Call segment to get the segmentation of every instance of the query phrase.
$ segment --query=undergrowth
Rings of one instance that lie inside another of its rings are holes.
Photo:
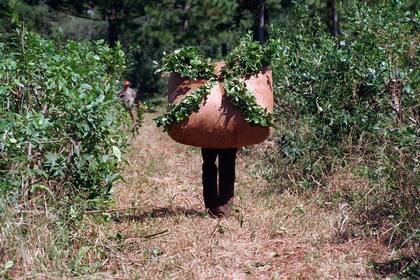
[[[43,278],[42,273],[48,270],[55,277],[95,273],[103,264],[105,249],[92,243],[87,234],[90,224],[97,224],[104,220],[90,221],[83,216],[87,210],[107,208],[111,203],[111,190],[114,182],[121,178],[119,168],[122,163],[127,140],[122,130],[126,115],[116,96],[118,81],[125,68],[124,54],[119,46],[111,50],[104,41],[92,42],[56,42],[45,39],[20,27],[6,37],[0,37],[0,240],[0,278],[12,279],[17,275],[25,274],[38,279]]]
[[[368,182],[368,187],[359,189],[351,182],[344,188],[335,191],[326,200],[333,201],[335,205],[347,205],[351,211],[345,224],[358,226],[366,235],[377,235],[387,243],[400,248],[417,248],[419,241],[419,170],[419,87],[418,32],[419,20],[417,15],[402,12],[402,5],[394,1],[384,4],[370,5],[347,0],[340,7],[341,36],[333,38],[317,17],[310,18],[301,10],[296,10],[292,19],[295,32],[284,32],[281,25],[273,29],[272,36],[278,39],[279,57],[273,64],[274,79],[276,83],[277,105],[275,113],[278,118],[275,153],[270,151],[266,158],[270,168],[264,171],[266,178],[278,189],[290,188],[299,192],[311,191],[315,188],[325,188],[333,176],[344,170]]]
[[[57,45],[33,33],[20,29],[15,33],[13,38],[7,42],[0,43],[0,52],[3,58],[0,62],[0,136],[0,194],[15,200],[29,200],[38,193],[44,191],[62,196],[78,196],[88,200],[94,205],[96,200],[106,199],[113,182],[119,178],[118,166],[122,159],[122,152],[126,140],[121,130],[124,113],[115,96],[119,75],[124,69],[124,53],[118,48],[113,50],[107,47],[104,42],[80,43],[69,41],[65,46]]]

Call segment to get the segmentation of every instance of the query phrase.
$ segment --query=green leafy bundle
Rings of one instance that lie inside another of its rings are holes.
[[[157,71],[168,71],[177,73],[186,78],[193,79],[219,79],[223,84],[229,99],[244,115],[247,122],[253,125],[257,125],[267,127],[272,125],[272,114],[268,112],[256,103],[256,99],[253,93],[247,89],[243,80],[246,76],[256,74],[261,71],[270,64],[273,51],[272,45],[263,46],[257,42],[253,41],[251,34],[248,34],[241,39],[239,44],[226,59],[224,67],[219,76],[215,78],[214,69],[209,58],[205,58],[199,54],[196,48],[188,47],[178,50],[164,58],[162,62],[162,67]],[[170,105],[167,112],[163,115],[155,119],[158,127],[163,127],[165,132],[172,123],[181,122],[189,117],[192,112],[199,109],[199,105],[207,94],[203,94],[210,89],[207,84],[201,88],[189,94],[182,102],[177,105]]]
[[[176,50],[162,59],[161,68],[156,72],[161,72],[165,71],[170,72],[174,72],[180,74],[182,77],[192,79],[209,79],[214,77],[214,69],[210,58],[206,58],[200,54],[198,49],[194,47],[186,47]]]
[[[215,84],[215,80],[212,79],[202,86],[184,98],[179,104],[175,105],[171,105],[167,113],[164,114],[155,119],[158,127],[163,127],[164,131],[167,131],[171,124],[181,122],[187,119],[193,112],[197,112],[201,103],[209,93],[211,89]]]
[[[265,127],[272,125],[272,115],[265,109],[260,106],[256,103],[256,99],[254,94],[246,88],[246,86],[243,80],[233,78],[228,80],[223,83],[227,93],[229,99],[239,110],[243,112],[246,121],[253,125],[257,125]]]
[[[272,48],[270,48],[270,43],[265,46],[261,45],[258,41],[253,41],[251,32],[241,38],[239,45],[226,57],[225,62],[226,64],[222,71],[222,76],[227,79],[231,78],[240,77],[244,77],[250,75],[256,74],[269,65],[270,65],[272,53],[271,54]]]

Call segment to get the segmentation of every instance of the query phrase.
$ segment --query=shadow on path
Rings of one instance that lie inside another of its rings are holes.
[[[182,215],[190,218],[195,217],[199,217],[201,218],[207,216],[206,211],[198,211],[195,209],[187,209],[183,207],[161,207],[155,208],[141,213],[125,214],[118,214],[113,217],[114,221],[118,223],[125,222],[132,222],[130,221],[142,222],[149,219],[162,218],[168,218]]]
[[[400,276],[394,279],[420,279],[420,263],[419,261],[420,257],[420,253],[418,253],[412,257],[402,257],[398,259],[384,262],[380,263],[373,263],[375,272],[384,277],[395,276]]]

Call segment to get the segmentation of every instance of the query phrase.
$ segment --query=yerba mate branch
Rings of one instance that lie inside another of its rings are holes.
[[[178,123],[183,121],[187,119],[193,112],[197,112],[201,103],[210,92],[210,90],[214,87],[216,83],[216,79],[211,79],[205,84],[196,90],[186,96],[180,103],[176,105],[172,105],[168,108],[168,112],[154,119],[158,127],[163,127],[164,131],[167,131],[170,125],[174,123]]]

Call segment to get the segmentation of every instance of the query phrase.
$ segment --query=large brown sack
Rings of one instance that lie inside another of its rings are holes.
[[[271,134],[271,128],[252,125],[245,121],[244,114],[230,102],[221,83],[217,82],[200,106],[198,111],[191,114],[188,119],[182,122],[173,124],[169,128],[168,133],[172,139],[180,143],[193,146],[218,149],[248,146],[263,142]],[[268,68],[255,75],[245,77],[245,85],[256,95],[257,104],[271,112],[273,111],[273,106],[272,71]],[[169,79],[168,99],[170,103],[179,103],[185,96],[206,83],[206,80],[190,80],[182,77],[176,73],[171,73]],[[216,66],[218,72],[220,71],[221,63]]]

